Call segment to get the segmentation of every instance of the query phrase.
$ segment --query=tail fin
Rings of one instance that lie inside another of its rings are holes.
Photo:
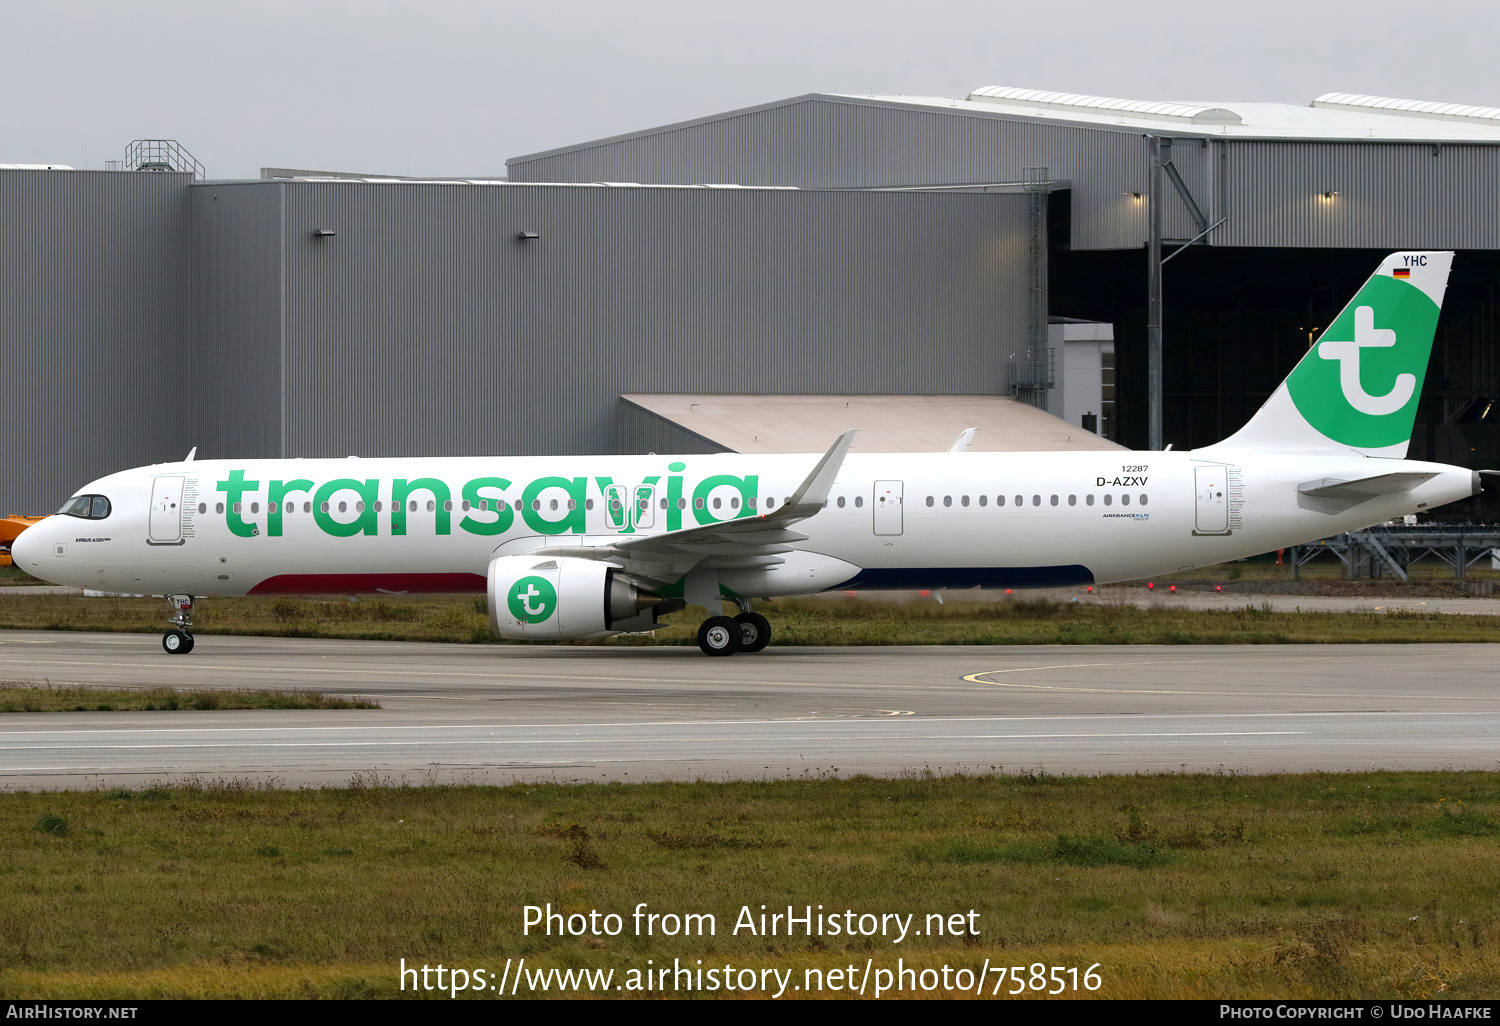
[[[1404,458],[1408,447],[1453,253],[1408,251],[1389,255],[1263,406],[1241,430],[1215,447],[1283,452],[1353,451],[1368,456]]]

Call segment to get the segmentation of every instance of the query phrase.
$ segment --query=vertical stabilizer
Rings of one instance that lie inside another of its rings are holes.
[[[1449,252],[1409,251],[1389,255],[1263,406],[1241,430],[1213,448],[1250,449],[1273,452],[1356,452],[1370,457],[1405,458],[1453,255]]]

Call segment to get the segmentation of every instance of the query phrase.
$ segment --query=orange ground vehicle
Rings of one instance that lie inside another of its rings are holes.
[[[12,565],[12,558],[10,552],[12,543],[25,529],[44,518],[18,515],[13,514],[0,521],[0,566],[7,566]]]

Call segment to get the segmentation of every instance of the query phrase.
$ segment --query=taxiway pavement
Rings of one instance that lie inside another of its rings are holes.
[[[296,688],[374,698],[380,710],[12,714],[0,716],[0,788],[121,786],[186,777],[272,779],[291,785],[381,781],[734,779],[833,774],[1043,770],[1056,773],[1500,768],[1500,648],[1482,645],[771,648],[759,654],[712,660],[689,648],[484,646],[200,636],[194,654],[167,657],[153,635],[0,632],[0,676],[7,680],[115,686]]]

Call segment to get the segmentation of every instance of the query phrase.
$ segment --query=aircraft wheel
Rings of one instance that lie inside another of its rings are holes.
[[[164,633],[162,640],[162,646],[169,655],[185,654],[191,651],[193,644],[193,638],[184,631],[173,629]]]
[[[764,649],[769,643],[771,635],[771,625],[765,617],[753,612],[744,612],[734,618],[740,629],[739,650],[743,652],[758,652]]]
[[[698,633],[698,643],[701,651],[710,656],[725,656],[734,654],[740,649],[741,628],[735,620],[724,616],[707,618],[700,626]]]

